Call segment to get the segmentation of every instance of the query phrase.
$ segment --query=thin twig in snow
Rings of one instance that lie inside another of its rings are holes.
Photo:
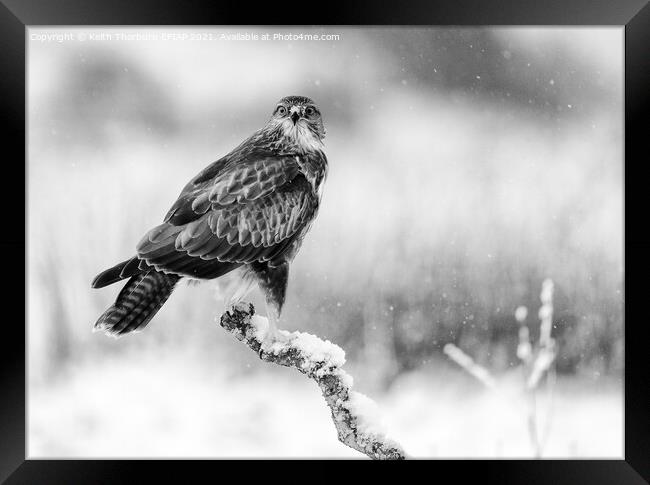
[[[464,369],[471,375],[481,382],[482,384],[491,389],[495,387],[495,380],[487,369],[476,363],[475,363],[473,359],[452,343],[449,343],[444,346],[443,351],[446,355]]]

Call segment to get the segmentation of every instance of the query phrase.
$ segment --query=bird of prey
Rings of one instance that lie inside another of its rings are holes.
[[[266,125],[254,133],[229,153],[206,167],[185,186],[160,225],[149,230],[137,245],[134,256],[100,273],[92,282],[92,288],[101,288],[129,277],[113,305],[99,317],[94,328],[116,337],[144,328],[165,302],[180,279],[207,280],[217,278],[236,269],[240,271],[241,283],[228,301],[228,307],[237,304],[257,282],[265,296],[269,328],[263,347],[267,348],[277,337],[277,324],[285,299],[290,265],[317,214],[328,166],[323,143],[325,132],[320,110],[311,99],[301,96],[288,96],[279,101]]]

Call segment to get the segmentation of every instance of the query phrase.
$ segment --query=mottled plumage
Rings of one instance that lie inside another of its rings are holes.
[[[242,266],[247,281],[257,281],[267,297],[267,307],[272,325],[279,316],[285,296],[289,266],[318,211],[323,185],[327,172],[327,162],[322,143],[325,133],[319,110],[309,98],[292,96],[280,100],[268,123],[228,154],[205,168],[185,186],[160,225],[148,231],[136,246],[136,255],[97,276],[91,286],[99,288],[127,278],[131,278],[118,296],[116,303],[99,318],[95,327],[115,336],[143,328],[167,299],[180,278],[214,279]],[[232,304],[245,295],[244,290],[231,299]]]

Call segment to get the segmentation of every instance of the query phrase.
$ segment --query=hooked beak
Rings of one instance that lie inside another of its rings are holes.
[[[301,112],[301,110],[299,106],[292,106],[290,110],[291,116],[291,121],[292,119],[294,125],[297,123],[300,118]]]

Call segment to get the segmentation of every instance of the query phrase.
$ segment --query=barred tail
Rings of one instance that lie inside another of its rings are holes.
[[[94,326],[95,331],[101,330],[112,336],[117,337],[130,332],[143,329],[162,306],[171,294],[180,277],[176,275],[162,273],[152,269],[139,274],[132,276],[128,282],[120,292],[114,304],[100,316]]]

